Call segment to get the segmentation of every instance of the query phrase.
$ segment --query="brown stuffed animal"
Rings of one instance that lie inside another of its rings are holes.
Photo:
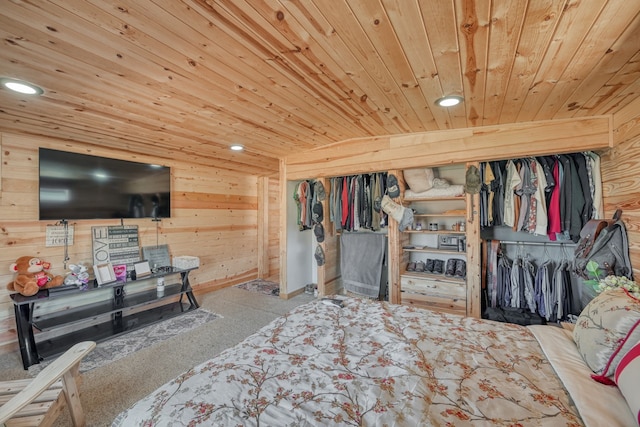
[[[60,286],[64,280],[62,276],[55,276],[47,271],[51,268],[51,264],[43,261],[36,257],[28,256],[23,256],[17,259],[15,263],[11,264],[10,271],[18,274],[13,281],[6,286],[11,291],[15,291],[25,296],[30,296],[34,295],[40,290]]]

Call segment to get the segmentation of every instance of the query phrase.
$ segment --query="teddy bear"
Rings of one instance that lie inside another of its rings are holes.
[[[30,296],[34,295],[40,290],[55,287],[62,285],[64,280],[62,276],[55,276],[49,272],[51,264],[33,256],[22,256],[16,260],[16,262],[11,264],[10,271],[17,274],[14,280],[7,285],[7,289],[11,291],[15,291],[25,296]]]

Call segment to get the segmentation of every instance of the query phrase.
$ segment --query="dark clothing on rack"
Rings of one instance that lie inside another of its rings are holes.
[[[533,316],[543,318],[550,322],[563,321],[568,319],[569,315],[576,314],[577,307],[572,286],[570,267],[570,263],[565,257],[564,246],[562,246],[563,256],[557,264],[550,259],[545,247],[545,259],[537,268],[534,260],[529,253],[523,257],[519,254],[511,261],[506,254],[499,241],[489,241],[488,257],[491,264],[495,263],[495,286],[487,282],[487,307],[495,309],[518,309],[525,310]],[[526,246],[527,244],[518,242],[518,252],[522,251],[521,245]]]

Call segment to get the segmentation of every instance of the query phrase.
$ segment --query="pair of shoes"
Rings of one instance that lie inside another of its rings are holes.
[[[442,260],[436,259],[434,260],[433,261],[433,268],[432,273],[437,274],[442,274],[444,271],[444,261]]]
[[[462,278],[466,277],[466,263],[463,259],[458,259],[456,262],[455,273],[455,277],[458,277]]]
[[[425,270],[425,266],[424,262],[420,261],[419,260],[416,264],[416,268],[415,271],[418,272],[424,272]]]
[[[425,271],[432,273],[434,269],[434,260],[432,259],[428,259],[426,260]]]
[[[410,262],[407,264],[406,271],[412,272],[415,271],[416,267],[416,263],[414,262]]]
[[[452,258],[453,259],[448,259],[446,264],[445,275],[449,277],[453,277],[455,274],[456,270],[457,260]]]

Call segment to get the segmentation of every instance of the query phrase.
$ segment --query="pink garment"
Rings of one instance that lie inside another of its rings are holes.
[[[561,232],[560,198],[561,187],[559,176],[559,165],[557,159],[554,161],[553,172],[553,176],[555,183],[548,208],[548,236],[550,240],[555,241],[556,239],[556,234]]]

